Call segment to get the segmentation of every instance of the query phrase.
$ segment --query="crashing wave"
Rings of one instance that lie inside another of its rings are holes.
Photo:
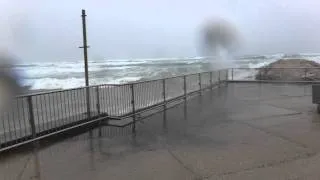
[[[91,85],[104,84],[118,84],[136,81],[155,79],[199,72],[210,71],[220,62],[212,57],[199,57],[189,58],[165,58],[149,59],[135,59],[107,60],[97,61],[89,63],[89,71],[90,83]],[[29,86],[33,89],[65,89],[69,88],[80,87],[84,85],[84,74],[83,63],[79,61],[69,62],[32,63],[14,66],[16,70],[20,71],[23,76],[23,80],[22,82],[24,86]],[[248,68],[235,71],[235,79],[249,79],[253,77],[256,72],[251,68],[257,68],[265,66],[282,58],[285,56],[289,58],[289,54],[280,54],[266,55],[261,55],[237,57],[234,61],[233,68]],[[320,63],[320,55],[308,54],[298,54],[304,58]]]

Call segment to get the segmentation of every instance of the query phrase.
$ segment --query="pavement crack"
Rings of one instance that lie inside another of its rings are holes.
[[[231,171],[218,174],[213,174],[205,177],[204,179],[206,179],[210,178],[214,176],[220,177],[224,176],[237,174],[242,172],[251,171],[258,169],[266,168],[270,167],[274,167],[279,166],[283,164],[290,163],[299,160],[303,159],[307,159],[316,155],[318,153],[306,153],[304,154],[300,154],[296,156],[289,159],[285,159],[278,161],[274,161],[265,163],[252,167],[237,171]]]
[[[301,114],[303,113],[291,108],[283,107],[268,103],[263,103],[265,104],[273,107],[287,110],[297,112],[295,113],[299,113]]]
[[[185,169],[189,172],[193,174],[194,176],[195,174],[195,179],[202,179],[203,177],[197,173],[191,168],[189,167],[178,158],[170,149],[170,148],[167,147],[167,150],[172,157],[174,159]]]
[[[18,174],[16,179],[19,180],[21,180],[22,176],[26,169],[28,164],[31,159],[31,154],[27,159],[25,163],[24,164],[23,168],[22,169]]]
[[[302,148],[310,150],[311,152],[315,152],[315,151],[305,144],[294,140],[285,136],[279,134],[268,130],[264,128],[258,127],[246,122],[242,121],[237,121],[239,122],[235,122],[238,123],[243,124],[255,129],[256,129],[267,134],[281,139],[285,141],[289,142],[298,146]]]
[[[254,118],[246,120],[246,121],[250,121],[263,120],[273,118],[279,117],[292,116],[304,114],[301,112],[295,112],[293,113],[287,114],[273,115],[268,116],[264,117]],[[242,120],[238,120],[240,121],[244,123],[246,122]]]

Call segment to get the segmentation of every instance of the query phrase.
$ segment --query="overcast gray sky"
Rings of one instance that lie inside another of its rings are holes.
[[[132,58],[195,56],[198,55],[198,45],[199,27],[204,21],[215,17],[223,18],[234,24],[242,35],[242,47],[239,51],[240,54],[264,54],[284,52],[290,53],[301,52],[320,52],[320,10],[319,12],[320,2],[312,0],[207,0],[68,0],[0,0],[0,13],[1,17],[0,28],[0,48],[9,48],[11,52],[27,61],[46,61],[74,59],[82,58],[82,51],[76,47],[82,45],[81,16],[81,8],[87,9],[88,37],[90,48],[89,54],[91,59],[108,58]]]

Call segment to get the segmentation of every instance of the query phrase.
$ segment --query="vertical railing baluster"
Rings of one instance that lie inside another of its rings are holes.
[[[131,84],[131,94],[132,98],[131,96],[132,111],[133,117],[132,116],[133,120],[132,133],[135,133],[136,131],[136,122],[135,107],[135,99],[134,94],[135,96],[134,91],[134,84]]]
[[[232,67],[231,72],[232,70],[231,75],[232,76],[231,79],[233,82],[234,78],[234,69]]]
[[[201,73],[198,74],[199,86],[199,92],[201,96],[202,94],[202,87],[201,82],[202,84],[201,79]]]
[[[185,101],[187,97],[187,88],[186,79],[186,75],[184,75],[184,97]]]
[[[96,86],[96,105],[98,116],[100,115],[100,101],[99,90],[99,86]]]
[[[33,105],[32,100],[32,96],[28,96],[27,98],[28,106],[29,116],[29,120],[31,131],[32,138],[36,138],[36,129],[34,116]]]
[[[212,89],[213,83],[212,76],[213,74],[211,70],[210,75],[210,89]]]

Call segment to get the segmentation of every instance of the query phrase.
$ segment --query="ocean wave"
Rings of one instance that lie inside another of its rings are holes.
[[[257,68],[265,66],[281,58],[297,57],[315,61],[316,62],[320,63],[320,54],[295,54],[291,55],[280,53],[279,54],[238,57],[232,60],[223,62],[213,57],[197,57],[175,58],[137,59],[106,60],[96,61],[89,61],[89,70],[90,84],[92,85],[112,83],[113,84],[117,84],[135,81],[154,79],[193,73],[213,70],[221,66],[221,64],[228,64],[228,66],[223,66],[223,67],[246,68]],[[84,86],[84,68],[83,61],[78,61],[37,63],[23,64],[19,64],[14,67],[22,76],[24,85],[29,86],[33,89],[64,89]],[[235,72],[233,79],[254,78],[254,70],[240,70]]]

